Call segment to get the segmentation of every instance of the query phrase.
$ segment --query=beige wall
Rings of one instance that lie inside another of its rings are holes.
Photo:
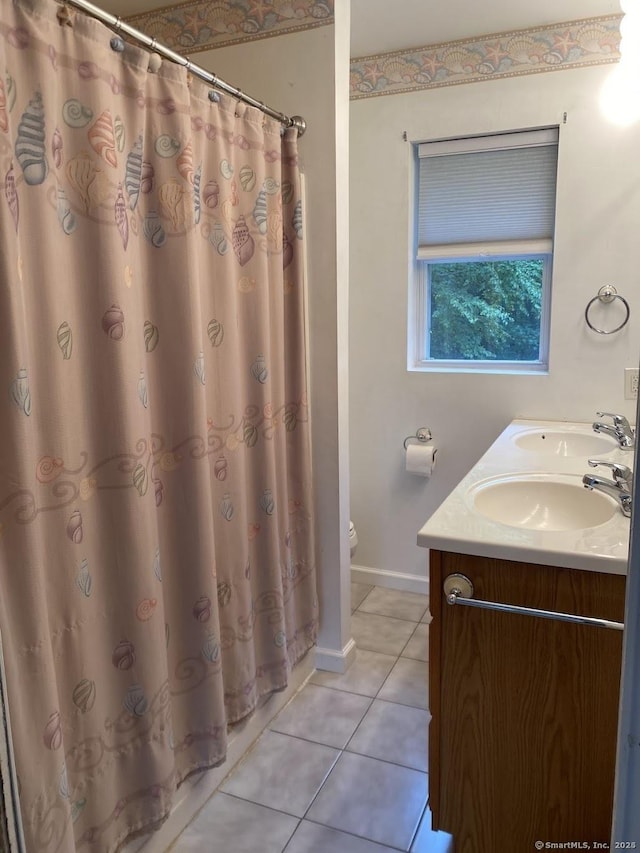
[[[349,650],[348,445],[346,373],[347,355],[346,329],[348,257],[348,10],[347,0],[336,2],[336,24],[200,53],[194,58],[200,65],[287,115],[301,114],[309,126],[299,145],[305,177],[310,345],[311,407],[313,442],[319,591],[321,616],[319,665],[340,669]],[[336,209],[344,221],[338,229]]]
[[[640,343],[639,231],[640,213],[640,129],[616,130],[600,116],[598,91],[613,66],[598,66],[360,100],[351,103],[351,228],[350,306],[351,512],[360,539],[356,564],[408,577],[409,588],[424,589],[427,552],[415,546],[417,530],[511,419],[521,417],[592,421],[597,409],[635,415],[635,403],[623,399],[623,367],[638,366]],[[549,125],[561,124],[549,376],[407,373],[407,304],[411,246],[410,198],[412,181],[412,146],[403,140],[403,130],[414,141]],[[631,321],[623,331],[609,338],[588,332],[584,320],[585,305],[605,283],[613,283],[631,304]],[[438,465],[431,481],[405,474],[402,439],[422,426],[430,426],[439,449]]]

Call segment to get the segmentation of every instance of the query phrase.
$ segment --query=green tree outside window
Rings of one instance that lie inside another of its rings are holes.
[[[470,262],[428,263],[430,298],[430,337],[428,357],[441,360],[472,360],[537,361],[540,350],[540,324],[543,287],[544,263],[543,259],[520,259]]]

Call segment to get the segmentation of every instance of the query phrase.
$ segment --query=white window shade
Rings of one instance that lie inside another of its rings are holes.
[[[481,138],[419,145],[418,251],[443,247],[457,245],[544,241],[551,247],[554,225],[557,159],[557,128]]]

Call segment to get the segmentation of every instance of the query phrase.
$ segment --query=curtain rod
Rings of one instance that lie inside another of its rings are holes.
[[[300,116],[289,117],[257,100],[208,71],[192,62],[186,57],[176,52],[128,24],[119,16],[115,16],[96,6],[87,0],[64,0],[67,4],[78,8],[104,23],[116,32],[122,32],[144,45],[152,51],[184,67],[192,74],[202,79],[209,84],[260,110],[286,127],[296,127],[300,138],[306,130],[306,121]]]

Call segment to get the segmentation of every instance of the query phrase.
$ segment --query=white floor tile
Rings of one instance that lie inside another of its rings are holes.
[[[307,814],[308,819],[373,841],[407,850],[410,844],[426,803],[427,791],[427,775],[417,771],[358,755],[345,752],[341,756]]]
[[[423,661],[428,661],[428,646],[429,626],[425,623],[419,623],[416,627],[414,632],[402,652],[402,657]]]
[[[347,751],[392,762],[427,773],[428,726],[430,717],[428,712],[419,708],[379,700],[375,700],[348,745]]]
[[[417,661],[406,658],[399,658],[378,694],[378,698],[419,708],[428,709],[427,665],[425,662]]]
[[[362,584],[364,583],[351,582],[351,607],[352,611],[358,608],[359,606],[369,593],[374,589],[374,585]]]
[[[358,610],[352,617],[352,630],[358,646],[355,661],[345,673],[315,672],[307,685],[272,722],[270,727],[172,846],[173,853],[388,853],[410,847],[413,853],[452,853],[451,836],[432,832],[429,810],[424,810],[427,794],[427,740],[429,715],[427,709],[428,597],[352,582],[352,603]]]
[[[415,622],[364,612],[358,610],[351,615],[352,634],[358,648],[366,649],[396,656],[400,655],[415,628]]]
[[[286,853],[398,853],[393,849],[373,842],[304,820],[302,821],[286,849]]]
[[[370,697],[375,697],[396,662],[396,657],[394,656],[358,648],[356,652],[356,658],[346,672],[341,674],[322,671],[316,671],[309,680],[313,683]]]
[[[444,832],[434,832],[431,828],[431,814],[429,809],[425,809],[425,814],[422,820],[414,841],[411,847],[411,853],[454,853],[453,837],[449,834]]]
[[[173,853],[234,853],[281,853],[297,827],[298,819],[264,807],[223,793],[216,793],[207,803],[188,827],[178,838],[171,849]]]
[[[340,753],[335,749],[271,731],[266,731],[235,771],[227,778],[221,787],[223,792],[299,817],[303,816]]]
[[[375,587],[367,596],[358,609],[361,612],[366,612],[417,622],[423,618],[428,606],[427,596],[414,593],[379,587]]]
[[[371,700],[366,697],[313,684],[307,684],[289,704],[278,715],[269,728],[274,731],[302,738],[341,749],[347,744],[369,707]]]

